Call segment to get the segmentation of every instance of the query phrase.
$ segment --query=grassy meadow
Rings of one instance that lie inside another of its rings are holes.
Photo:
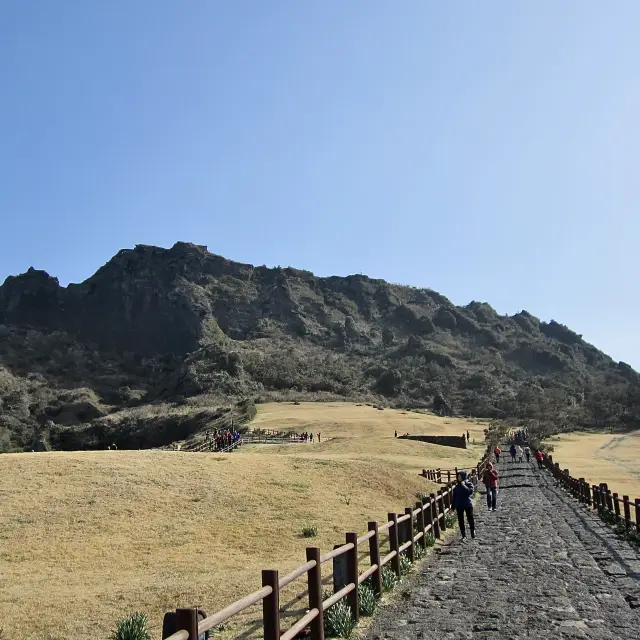
[[[283,574],[304,562],[304,547],[314,545],[326,551],[344,540],[344,531],[365,532],[367,520],[386,521],[386,514],[414,504],[416,492],[435,489],[417,475],[423,467],[473,466],[482,454],[483,423],[342,403],[273,404],[261,405],[252,427],[322,432],[322,443],[252,446],[232,454],[155,451],[116,451],[7,454],[0,457],[0,625],[6,638],[26,640],[73,640],[90,637],[107,638],[117,618],[135,609],[148,613],[154,637],[159,637],[163,612],[179,606],[200,606],[210,614],[260,586],[260,569],[277,568]],[[477,444],[465,450],[394,439],[394,433],[461,434],[468,429]],[[298,580],[282,593],[282,604],[292,611],[304,609],[305,580]],[[305,526],[317,526],[317,537],[305,540],[300,533]]]
[[[553,456],[554,462],[558,462],[562,469],[568,469],[573,477],[583,477],[592,484],[607,483],[610,489],[620,495],[628,495],[632,498],[640,498],[640,429],[626,434],[619,434],[584,432],[574,432],[553,437],[547,441],[554,446]]]

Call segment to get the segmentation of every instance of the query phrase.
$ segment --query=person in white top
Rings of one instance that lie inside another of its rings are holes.
[[[524,453],[522,448],[519,444],[516,449],[517,453],[518,460],[521,464],[523,461],[523,457]]]

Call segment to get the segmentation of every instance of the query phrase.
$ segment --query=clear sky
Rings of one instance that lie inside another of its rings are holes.
[[[207,245],[209,250],[246,263],[302,267],[322,275],[359,273],[435,289],[459,304],[486,300],[503,314],[525,309],[541,318],[565,323],[609,354],[640,369],[639,300],[640,180],[640,4],[637,0],[506,0],[451,2],[436,0],[226,0],[1,0],[0,11],[0,281],[33,265],[58,277],[62,283],[83,281],[120,249],[140,243],[170,247],[178,239]]]

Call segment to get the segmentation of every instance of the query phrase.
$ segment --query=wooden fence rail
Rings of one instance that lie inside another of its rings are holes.
[[[568,469],[561,470],[559,463],[553,463],[553,456],[545,456],[544,465],[550,470],[554,477],[575,499],[589,508],[597,511],[602,518],[623,526],[626,532],[635,530],[636,535],[640,535],[640,498],[631,499],[627,494],[620,497],[618,493],[611,491],[606,482],[598,485],[592,485],[583,478],[573,478]]]
[[[416,544],[427,549],[429,533],[438,540],[447,529],[447,515],[452,511],[451,500],[454,482],[449,483],[407,509],[403,514],[388,513],[386,523],[368,522],[367,533],[360,536],[353,532],[346,532],[344,544],[324,554],[316,547],[306,548],[306,562],[281,578],[277,569],[262,570],[262,588],[210,616],[200,620],[197,608],[180,608],[166,614],[163,629],[163,640],[199,640],[210,630],[256,604],[262,602],[262,625],[265,640],[291,640],[306,629],[311,640],[324,640],[324,611],[346,597],[354,622],[359,619],[359,585],[368,579],[377,598],[382,595],[382,570],[387,564],[399,579],[401,572],[400,556],[405,555],[410,560],[414,560]],[[282,632],[280,625],[280,590],[306,573],[308,586],[308,611],[287,630]],[[322,565],[330,561],[334,562],[346,555],[346,584],[325,600],[322,591]],[[368,546],[368,566],[361,569],[359,549],[365,542]],[[388,534],[388,552],[382,556],[381,534]],[[471,470],[471,477],[479,476],[486,458],[486,454],[481,463]],[[447,470],[448,477],[457,470]]]
[[[470,475],[480,476],[481,467],[483,463],[479,463],[475,468],[459,468],[457,467],[453,469],[423,469],[421,475],[431,481],[445,484],[449,484],[456,481],[457,475],[459,471],[463,471]]]

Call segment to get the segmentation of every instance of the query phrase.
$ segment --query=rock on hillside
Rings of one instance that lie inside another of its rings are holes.
[[[259,396],[265,392],[327,393],[350,398],[370,396],[395,404],[431,407],[435,396],[446,398],[456,412],[486,416],[517,416],[535,418],[561,415],[569,421],[637,420],[639,375],[627,365],[615,362],[559,322],[545,323],[525,311],[513,316],[499,315],[489,304],[474,302],[460,308],[435,291],[397,285],[359,275],[321,278],[300,269],[259,267],[233,262],[208,252],[206,247],[178,242],[170,249],[141,245],[120,252],[85,282],[61,287],[56,278],[32,268],[22,275],[8,277],[0,289],[0,360],[7,382],[0,376],[0,448],[4,429],[14,446],[24,446],[41,424],[62,414],[66,425],[81,424],[85,427],[106,413],[130,405],[209,394],[238,397]],[[64,399],[77,388],[87,388],[96,397]]]

